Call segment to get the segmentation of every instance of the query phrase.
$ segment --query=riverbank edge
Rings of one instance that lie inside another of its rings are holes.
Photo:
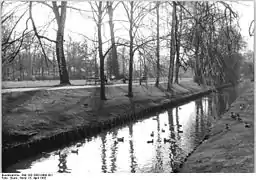
[[[67,145],[74,141],[77,141],[87,137],[91,137],[95,136],[101,132],[122,125],[131,121],[135,121],[136,119],[152,115],[160,111],[162,111],[175,106],[180,105],[200,97],[211,93],[211,92],[232,86],[231,84],[226,84],[212,89],[206,89],[186,95],[173,99],[168,99],[160,104],[142,109],[140,111],[128,113],[117,117],[109,117],[106,121],[88,125],[81,126],[77,128],[51,136],[43,138],[39,140],[30,142],[26,142],[9,148],[2,148],[2,162],[3,172],[6,167],[17,162],[21,160],[41,153],[47,151],[62,147]]]
[[[231,105],[229,109],[223,114],[222,115],[219,120],[220,122],[219,124],[216,124],[211,128],[212,130],[208,132],[195,148],[190,152],[188,154],[180,164],[175,168],[173,172],[178,173],[193,173],[188,168],[192,162],[188,161],[192,155],[197,152],[198,149],[201,148],[201,145],[210,145],[214,143],[214,141],[212,142],[207,141],[211,138],[215,138],[213,137],[217,135],[220,133],[213,134],[212,131],[215,127],[215,130],[221,123],[224,127],[224,125],[227,121],[226,120],[226,116],[229,116],[231,113],[232,112],[236,113],[238,111],[234,109],[234,107],[240,99],[244,98],[245,94],[252,89],[250,88],[248,88],[248,89],[235,99],[235,100]],[[201,171],[197,171],[197,173],[206,173],[208,172]],[[198,157],[197,155],[198,159],[197,157],[198,162],[201,162],[200,156]],[[216,172],[212,172],[210,173],[214,173]],[[222,120],[224,122],[221,122]],[[222,136],[221,138],[223,138]],[[188,166],[186,167],[184,166]]]

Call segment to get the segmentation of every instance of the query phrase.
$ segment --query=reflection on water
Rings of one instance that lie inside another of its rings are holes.
[[[96,137],[84,140],[82,146],[78,147],[74,144],[58,151],[52,152],[23,161],[8,168],[6,172],[14,172],[14,171],[26,173],[31,172],[67,172],[71,173],[98,172],[110,173],[119,172],[150,172],[154,173],[159,172],[171,172],[199,142],[206,134],[214,119],[216,120],[229,106],[236,97],[235,91],[231,89],[204,97],[175,108],[166,111],[149,118],[140,120],[119,128],[115,128],[107,132],[103,132]],[[210,116],[216,118],[208,118]],[[122,137],[124,140],[120,140]]]

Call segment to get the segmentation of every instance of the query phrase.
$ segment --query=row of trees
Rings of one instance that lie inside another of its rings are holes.
[[[177,1],[169,2],[165,2],[117,1],[106,2],[100,1],[94,1],[84,2],[90,7],[90,11],[75,7],[74,3],[62,2],[23,2],[22,5],[26,8],[21,16],[14,17],[18,7],[13,9],[2,15],[2,25],[3,29],[2,44],[2,63],[7,64],[17,59],[18,54],[22,53],[24,49],[33,48],[37,53],[40,48],[40,50],[46,66],[50,64],[53,66],[55,57],[56,57],[60,81],[60,85],[70,84],[69,76],[73,70],[67,68],[75,64],[80,67],[82,62],[92,56],[94,61],[90,61],[97,69],[96,56],[99,58],[99,63],[101,83],[101,100],[106,99],[104,79],[106,59],[109,59],[107,66],[110,74],[119,77],[120,75],[119,66],[124,64],[118,63],[118,49],[128,48],[128,72],[129,79],[128,92],[128,96],[133,97],[132,84],[134,70],[134,66],[137,55],[144,74],[147,74],[149,67],[145,65],[150,63],[154,66],[156,79],[155,85],[159,87],[159,78],[167,72],[168,78],[168,89],[169,91],[173,82],[179,83],[179,71],[181,67],[186,70],[188,68],[192,68],[196,82],[200,84],[217,85],[228,82],[235,83],[239,76],[239,67],[241,58],[239,52],[245,45],[242,38],[237,20],[238,16],[228,3],[220,1],[216,2],[181,2]],[[68,47],[65,53],[64,39],[65,25],[67,13],[67,9],[78,11],[82,14],[87,14],[95,22],[97,34],[94,39],[90,39],[85,35],[90,44],[86,41],[82,42],[73,42],[70,38]],[[49,8],[54,15],[54,19],[56,26],[56,39],[54,40],[42,34],[47,25],[40,27],[36,26],[33,16],[33,7],[37,4],[43,5],[44,8]],[[114,25],[116,21],[123,21],[127,30],[128,38],[120,37],[116,37],[116,29]],[[27,13],[26,26],[24,31],[18,36],[12,35],[16,26]],[[104,41],[102,32],[104,23],[107,15],[110,35],[108,40]],[[126,18],[122,20],[118,20],[115,16],[116,9],[123,11]],[[31,40],[27,48],[24,42],[25,37],[32,33]],[[53,47],[54,44],[54,53],[47,53],[47,46]],[[167,58],[161,59],[161,54],[165,53]],[[2,2],[0,6],[10,5],[6,2]],[[52,59],[49,58],[49,54],[52,54]],[[32,24],[29,29],[29,22]]]

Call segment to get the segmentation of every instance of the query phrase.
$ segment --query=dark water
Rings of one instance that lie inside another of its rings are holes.
[[[68,155],[60,157],[56,152],[58,151],[46,153],[42,155],[25,160],[13,165],[7,169],[7,172],[37,173],[38,172],[59,172],[82,173],[91,172],[95,173],[104,172],[141,172],[159,173],[170,172],[183,161],[187,154],[193,150],[207,133],[209,129],[222,113],[227,109],[237,96],[236,90],[230,88],[218,93],[214,93],[210,95],[168,110],[146,119],[141,119],[137,121],[121,127],[115,128],[107,132],[103,132],[96,137],[77,142],[61,150],[61,153]],[[117,138],[124,138],[123,142],[118,142]],[[164,138],[171,140],[170,142],[164,142]],[[81,147],[76,147],[77,143],[81,143]],[[71,152],[74,150],[78,150],[78,153]],[[153,131],[155,136],[150,136]],[[146,142],[153,140],[153,143]]]

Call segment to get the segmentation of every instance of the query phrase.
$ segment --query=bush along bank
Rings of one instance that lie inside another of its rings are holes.
[[[124,125],[139,118],[153,115],[158,112],[167,109],[187,102],[208,94],[216,89],[207,89],[185,95],[180,96],[176,98],[162,100],[159,104],[155,105],[150,104],[146,107],[142,108],[135,108],[135,110],[121,115],[109,117],[101,121],[93,121],[89,124],[82,126],[74,128],[73,129],[50,136],[28,142],[20,143],[16,145],[2,148],[2,156],[3,158],[2,163],[4,168],[19,161],[20,160],[39,154],[43,152],[48,151],[65,146],[75,141],[88,137],[96,136],[100,132],[108,130],[114,127]],[[224,88],[230,86],[230,84],[229,84],[216,88],[219,89]]]

